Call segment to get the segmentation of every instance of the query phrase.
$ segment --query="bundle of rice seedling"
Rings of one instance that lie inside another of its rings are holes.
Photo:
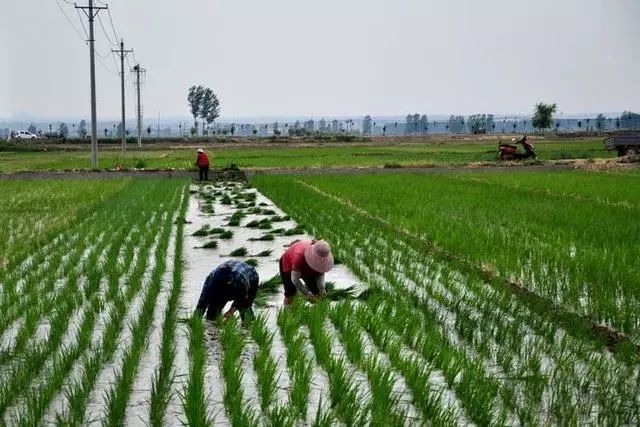
[[[209,249],[216,249],[218,246],[218,242],[215,240],[211,240],[213,241],[206,242],[202,247],[202,248]]]

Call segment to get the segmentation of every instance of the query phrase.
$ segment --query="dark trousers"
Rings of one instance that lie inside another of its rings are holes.
[[[223,294],[218,291],[210,296],[208,300],[204,309],[206,312],[206,318],[209,320],[213,320],[219,317],[222,313],[224,306],[230,301],[234,300],[233,296],[228,296]],[[239,309],[240,316],[243,321],[247,318],[252,319],[254,314],[252,308],[247,308],[245,309]]]
[[[297,294],[297,289],[293,283],[291,279],[291,272],[285,273],[283,270],[283,261],[281,257],[279,264],[279,269],[280,275],[284,288],[285,297],[291,297]],[[317,280],[318,276],[303,276],[302,279],[309,290],[313,295],[319,295],[319,290],[317,284]]]
[[[206,180],[204,181],[208,181],[208,179],[209,165],[205,166],[200,166],[199,169],[199,180],[201,181]]]

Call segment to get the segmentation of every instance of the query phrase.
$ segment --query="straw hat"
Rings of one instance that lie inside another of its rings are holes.
[[[204,153],[204,150],[200,148],[198,148],[197,151],[199,153]]]
[[[321,273],[325,273],[331,270],[334,264],[334,259],[329,245],[325,240],[320,240],[314,243],[313,243],[306,248],[304,253],[307,264],[314,270]]]

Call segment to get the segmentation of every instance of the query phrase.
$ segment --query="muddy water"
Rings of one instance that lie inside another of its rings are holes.
[[[244,260],[267,249],[273,250],[270,256],[257,258],[259,262],[257,269],[261,281],[265,281],[279,273],[278,259],[293,241],[313,237],[307,234],[292,236],[275,236],[274,241],[250,241],[251,238],[258,238],[269,231],[242,226],[255,219],[264,219],[265,215],[249,214],[241,220],[241,225],[236,227],[227,225],[230,216],[238,209],[233,205],[223,205],[219,198],[213,203],[214,214],[203,213],[203,199],[195,192],[190,199],[186,216],[184,250],[185,267],[180,309],[180,317],[189,317],[196,306],[205,277],[219,264],[232,258],[225,256],[239,247],[246,247],[250,256],[236,259]],[[215,425],[229,425],[224,408],[223,402],[224,382],[220,370],[221,350],[215,325],[211,322],[205,322],[205,333],[208,350],[207,367],[205,377],[205,387],[208,393],[208,410],[215,420]],[[285,349],[275,322],[277,311],[283,305],[283,292],[270,297],[266,308],[255,309],[256,314],[266,313],[269,329],[275,333],[271,354],[277,362],[279,379],[276,405],[286,404],[288,398],[290,383],[286,367]],[[176,390],[181,391],[188,375],[188,329],[181,324],[176,337],[178,353],[176,357]],[[243,384],[245,401],[254,402],[253,408],[259,409],[255,373],[252,368],[253,347],[249,342],[243,356],[243,365],[246,369]],[[326,374],[315,366],[308,418],[312,421],[322,396],[323,407],[329,404]],[[215,249],[201,249],[202,244],[214,238],[193,236],[206,223],[212,228],[220,227],[234,231],[234,238],[227,240],[217,239],[219,247]],[[337,265],[327,276],[325,280],[335,282],[338,288],[359,284],[359,280],[343,265]],[[287,215],[269,199],[254,189],[243,189],[242,192],[256,192],[256,204],[262,208],[272,210],[278,215]],[[179,398],[170,402],[168,413],[169,420],[182,420]],[[273,227],[288,229],[296,227],[295,220],[273,223]],[[225,184],[226,191],[230,192],[234,184]],[[194,185],[192,191],[197,192],[199,187]]]

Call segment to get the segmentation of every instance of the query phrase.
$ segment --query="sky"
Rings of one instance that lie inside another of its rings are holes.
[[[424,114],[529,113],[537,101],[556,102],[562,113],[592,113],[640,109],[640,51],[640,0],[180,0],[112,0],[108,3],[116,34],[111,27],[108,11],[99,12],[106,34],[96,20],[96,54],[105,58],[97,62],[97,97],[99,118],[120,116],[120,84],[115,62],[109,52],[117,34],[135,54],[128,59],[139,61],[148,71],[142,91],[145,117],[188,117],[187,88],[195,83],[211,87],[220,97],[223,117],[290,116],[332,117],[339,116]],[[84,15],[81,20],[70,0],[4,0],[0,32],[0,119],[24,116],[47,118],[90,117],[89,52],[83,27],[89,26]],[[127,117],[134,117],[134,87],[127,65]]]

